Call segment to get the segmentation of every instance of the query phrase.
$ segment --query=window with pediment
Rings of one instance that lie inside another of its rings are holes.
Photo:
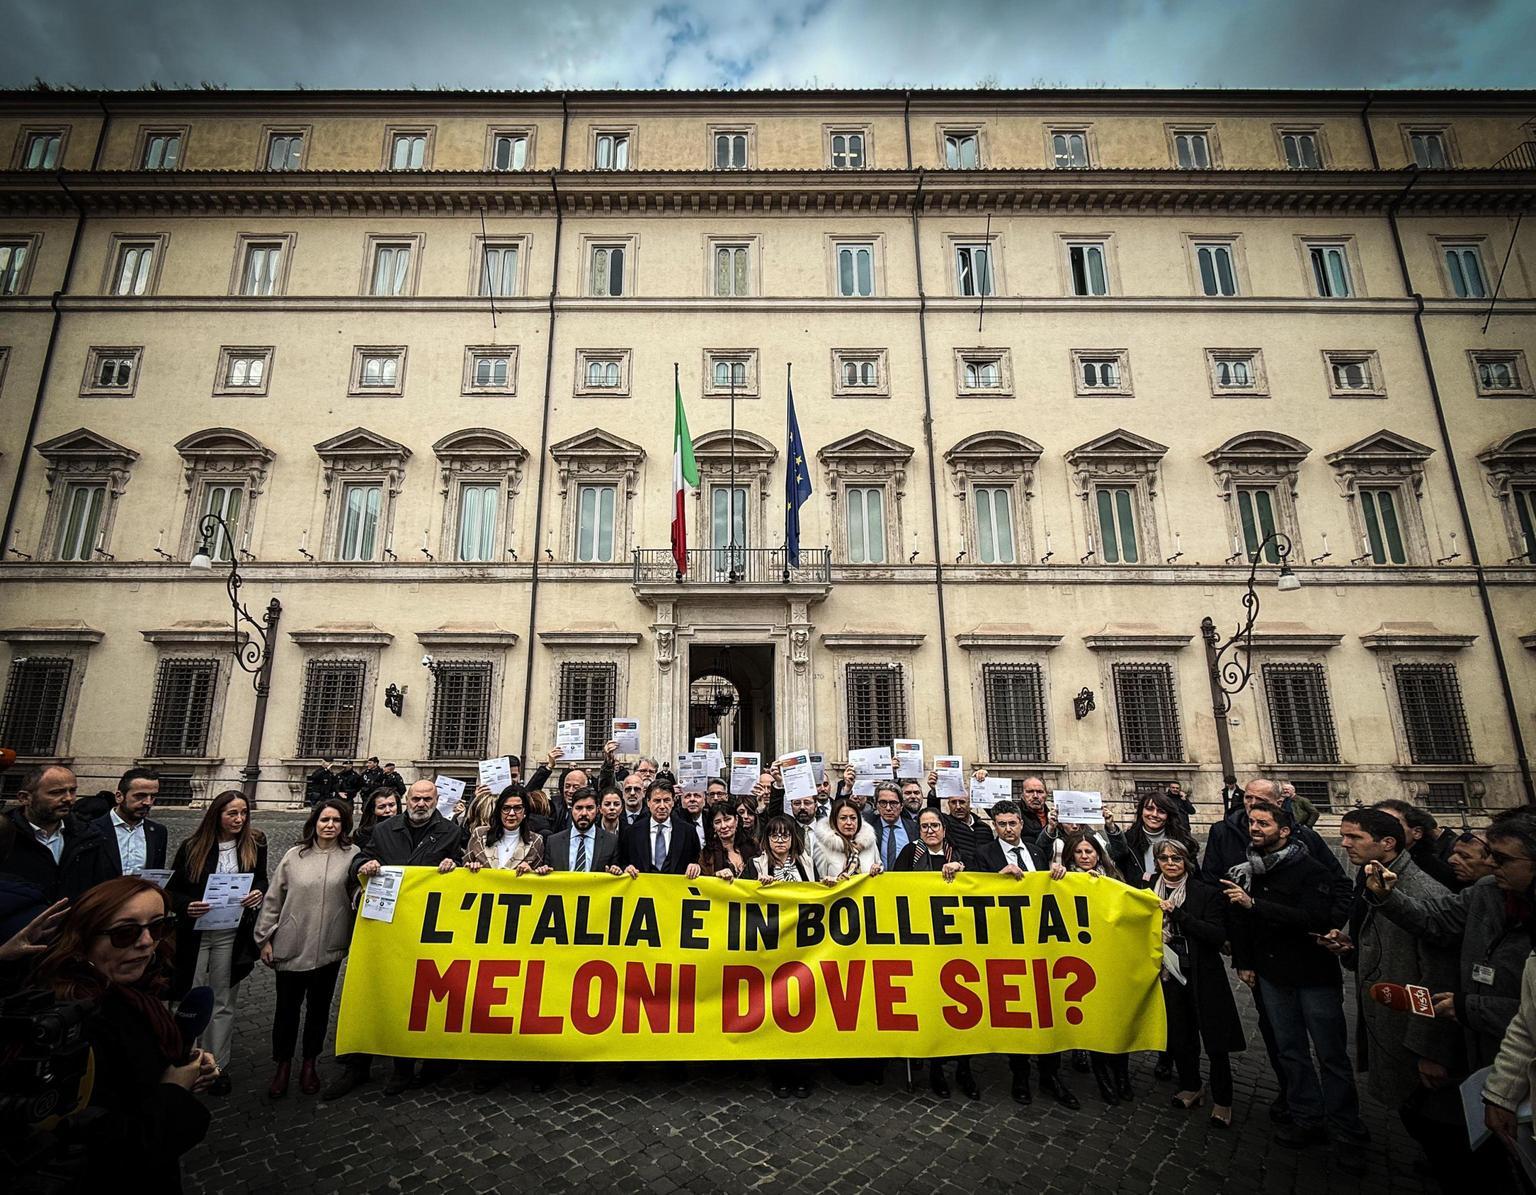
[[[1031,515],[1036,468],[1043,450],[1039,444],[1017,433],[998,430],[977,433],[960,441],[944,455],[954,481],[954,493],[961,506],[965,564],[1009,564],[1033,563]]]
[[[560,508],[559,549],[566,559],[582,563],[623,563],[631,552],[631,519],[644,451],[640,446],[602,429],[594,428],[553,445],[549,450],[556,463]]]
[[[1296,508],[1299,467],[1312,450],[1299,440],[1271,431],[1252,431],[1232,437],[1204,457],[1213,470],[1218,491],[1227,508],[1227,530],[1234,549],[1241,547],[1243,557],[1250,561],[1270,532],[1278,532],[1294,540],[1299,536]],[[1280,562],[1274,544],[1265,548],[1265,560],[1273,565]]]
[[[110,553],[112,529],[118,506],[139,453],[83,427],[34,446],[47,463],[46,475],[47,505],[39,548],[41,558],[65,561],[92,562]]]
[[[200,526],[206,515],[217,514],[229,526],[229,537],[220,531],[208,541],[212,560],[228,563],[236,552],[249,549],[256,505],[263,493],[274,452],[249,434],[232,428],[218,427],[198,431],[175,444],[183,463],[184,510],[178,557],[188,560],[204,544]]]
[[[1424,479],[1424,463],[1435,450],[1385,429],[1327,456],[1350,512],[1353,544],[1359,547],[1349,555],[1377,565],[1407,565],[1428,563],[1430,555],[1420,506]]]
[[[393,547],[393,524],[396,505],[411,452],[406,446],[361,426],[315,445],[315,451],[321,460],[326,509],[325,526],[320,540],[322,559],[350,563],[363,563],[382,560]]]
[[[1488,483],[1499,501],[1503,513],[1511,551],[1508,560],[1513,563],[1536,564],[1536,428],[1529,428],[1511,434],[1494,443],[1477,457],[1486,471]]]
[[[513,437],[494,429],[481,427],[459,430],[438,440],[432,447],[439,463],[443,510],[437,559],[464,562],[493,563],[510,561],[512,551],[513,503],[520,489],[527,452]]]
[[[827,475],[827,492],[833,508],[833,554],[840,563],[887,565],[899,559],[902,540],[902,505],[905,494],[906,471],[915,449],[867,428],[823,447],[817,454]],[[872,520],[878,515],[878,528]]]
[[[1099,563],[1119,565],[1158,563],[1162,559],[1156,515],[1156,502],[1160,484],[1160,463],[1168,447],[1124,429],[1117,429],[1070,450],[1065,456],[1077,496],[1081,502],[1088,555]]]

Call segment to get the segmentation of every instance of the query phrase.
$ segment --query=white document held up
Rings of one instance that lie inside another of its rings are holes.
[[[1054,790],[1052,794],[1058,823],[1104,825],[1102,793],[1070,790]]]
[[[891,779],[891,752],[889,747],[881,747],[852,750],[849,754],[849,763],[855,769],[854,794],[869,796],[874,795],[876,782]]]
[[[685,792],[707,792],[707,781],[711,774],[708,767],[709,761],[709,752],[680,752],[676,758],[678,791]]]
[[[825,778],[826,767],[824,754],[820,752],[810,752],[809,757],[813,770],[816,784],[821,784]]]
[[[479,761],[478,768],[480,785],[486,788],[494,795],[499,795],[512,784],[512,778],[509,760],[504,756],[493,759]]]
[[[750,795],[762,774],[761,755],[755,752],[732,752],[729,793],[736,796]]]
[[[368,879],[361,906],[363,918],[389,923],[393,920],[400,887],[403,880],[404,868],[400,866],[387,866],[380,869],[377,874]]]
[[[557,728],[557,745],[566,760],[578,760],[586,758],[586,727],[585,720],[558,721]]]
[[[977,808],[990,808],[998,802],[1012,799],[1011,782],[1008,778],[988,778],[984,780],[977,780],[972,782],[970,793],[971,804]]]
[[[893,742],[893,753],[897,766],[897,779],[916,779],[921,780],[925,778],[923,742],[920,740],[898,739]]]
[[[250,892],[254,878],[254,873],[212,873],[207,878],[202,899],[211,906],[211,910],[195,922],[196,932],[208,932],[238,928],[243,911],[240,903]]]
[[[937,777],[935,791],[937,797],[941,799],[965,794],[963,758],[954,756],[935,756],[934,767]]]
[[[144,868],[138,873],[138,877],[156,884],[159,888],[164,889],[173,873],[171,869],[154,869]]]
[[[624,755],[636,755],[640,752],[639,735],[640,722],[636,719],[628,719],[614,718],[612,722],[610,738],[616,743],[618,753]]]
[[[439,775],[435,779],[438,812],[446,818],[451,818],[455,808],[463,798],[466,786],[464,782],[452,777]]]
[[[724,758],[721,748],[720,740],[718,735],[697,737],[694,741],[694,752],[708,752],[708,771],[712,774],[718,776],[724,767]]]
[[[781,757],[777,761],[786,801],[802,798],[816,798],[816,779],[810,753],[800,750]]]

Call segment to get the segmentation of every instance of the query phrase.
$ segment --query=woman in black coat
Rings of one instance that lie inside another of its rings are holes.
[[[1155,857],[1159,873],[1153,887],[1164,913],[1162,986],[1167,1013],[1168,1049],[1174,1060],[1181,1090],[1172,1097],[1173,1105],[1192,1110],[1203,1102],[1206,1090],[1200,1081],[1200,1057],[1202,1046],[1210,1060],[1211,1122],[1220,1127],[1231,1127],[1233,1085],[1229,1054],[1245,1049],[1245,1037],[1227,975],[1222,948],[1229,935],[1227,919],[1228,902],[1217,887],[1195,871],[1193,856],[1181,842],[1171,839],[1158,845]]]

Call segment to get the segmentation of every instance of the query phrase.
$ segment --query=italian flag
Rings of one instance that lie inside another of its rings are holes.
[[[699,476],[675,368],[675,415],[673,457],[673,470],[674,508],[671,529],[671,546],[678,576],[687,575],[686,498],[688,491],[699,484]]]

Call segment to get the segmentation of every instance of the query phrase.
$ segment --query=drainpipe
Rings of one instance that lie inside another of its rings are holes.
[[[562,120],[561,143],[558,170],[550,172],[549,180],[555,216],[555,229],[548,306],[548,329],[535,500],[535,526],[531,553],[531,576],[527,630],[525,638],[525,681],[522,718],[518,753],[527,767],[527,751],[536,648],[535,634],[541,566],[539,553],[542,540],[552,397],[552,384],[563,217],[556,175],[565,169],[568,143],[569,117],[567,93],[561,92]]]
[[[923,431],[930,499],[931,533],[934,556],[934,579],[937,608],[945,729],[946,754],[953,754],[953,718],[946,609],[938,508],[938,486],[933,431],[933,419],[926,323],[927,302],[924,281],[920,234],[920,222],[925,174],[919,169],[912,208],[911,223],[919,307],[918,324],[924,404]],[[908,166],[911,170],[910,90],[904,108],[904,119]]]
[[[1485,568],[1482,563],[1451,435],[1424,326],[1424,298],[1413,286],[1398,224],[1398,210],[1419,177],[1415,173],[1399,195],[1389,203],[1387,210],[1389,229],[1404,291],[1414,302],[1414,326],[1432,405],[1486,625],[1527,803],[1536,803],[1536,786],[1520,725],[1517,705],[1493,607]],[[1379,164],[1372,131],[1365,117],[1371,99],[1367,92],[1367,102],[1360,114],[1373,164]]]
[[[61,324],[60,298],[69,292],[86,219],[84,206],[66,184],[62,168],[56,175],[57,183],[75,209],[77,215],[61,287],[50,296],[51,317],[48,339],[26,431],[17,458],[17,467],[0,537],[0,564],[10,546],[19,503],[50,377]],[[91,163],[91,173],[98,171],[111,116],[105,102],[98,95],[97,100],[103,115]]]

